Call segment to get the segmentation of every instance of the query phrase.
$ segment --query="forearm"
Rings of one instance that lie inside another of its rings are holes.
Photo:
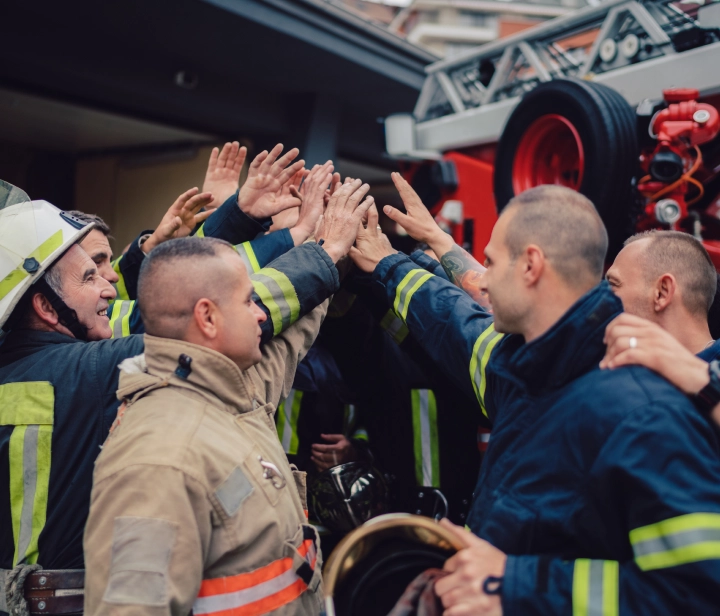
[[[490,306],[486,293],[482,289],[481,279],[486,269],[466,251],[454,243],[452,247],[441,256],[439,254],[440,262],[450,281],[458,287],[462,289],[476,302],[486,308]]]
[[[112,262],[112,267],[118,276],[118,282],[114,283],[118,300],[133,300],[137,298],[137,284],[139,276],[140,267],[148,250],[145,245],[153,231],[144,231],[131,242],[127,251]]]
[[[250,277],[255,290],[255,300],[269,317],[261,326],[264,342],[279,334],[332,295],[339,287],[339,278],[337,270],[332,259],[322,247],[312,243],[308,243],[291,250]]]
[[[209,217],[197,231],[196,235],[200,237],[213,237],[227,241],[235,245],[247,241],[255,239],[258,235],[267,231],[271,223],[271,218],[256,219],[251,217],[239,207],[236,194],[234,194]]]
[[[282,230],[262,235],[253,240],[244,242],[235,246],[236,250],[242,259],[246,267],[249,274],[257,273],[259,270],[286,253],[294,247],[293,239],[290,233],[286,228]]]

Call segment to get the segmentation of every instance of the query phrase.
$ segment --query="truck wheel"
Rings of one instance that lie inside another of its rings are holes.
[[[634,111],[621,95],[608,87],[586,81],[570,79],[558,79],[540,84],[524,96],[509,118],[499,142],[495,159],[494,191],[499,213],[515,195],[530,188],[545,184],[563,185],[578,191],[586,196],[593,202],[605,224],[610,238],[609,257],[613,257],[633,230],[636,203],[632,181],[638,167],[639,153],[636,134]]]

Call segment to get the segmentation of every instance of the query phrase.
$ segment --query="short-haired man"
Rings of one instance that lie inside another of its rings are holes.
[[[714,300],[717,283],[717,274],[708,254],[700,242],[689,234],[675,231],[652,231],[635,235],[627,240],[605,276],[611,288],[622,301],[625,312],[652,321],[668,332],[690,351],[709,361],[720,355],[720,344],[714,344],[708,325],[708,313]]]
[[[316,338],[327,305],[317,308],[260,350],[260,323],[267,317],[253,303],[251,281],[239,256],[229,244],[195,238],[172,241],[151,253],[143,265],[139,285],[139,302],[146,327],[145,352],[121,376],[118,395],[125,400],[123,410],[96,464],[92,502],[85,538],[87,573],[85,613],[152,614],[159,610],[172,614],[267,613],[282,608],[286,614],[318,614],[322,605],[319,544],[315,530],[307,524],[304,473],[291,470],[271,419],[280,400],[288,395],[298,363]],[[319,236],[334,262],[348,251],[370,199],[359,205],[360,190],[348,199],[344,217],[327,213]],[[183,299],[176,302],[168,299],[177,285],[184,285]]]
[[[411,332],[461,389],[474,391],[481,408],[494,424],[468,522],[477,539],[448,524],[467,547],[445,564],[449,574],[434,586],[450,614],[581,614],[714,613],[720,588],[720,548],[715,539],[720,523],[720,459],[714,434],[685,397],[666,381],[642,367],[602,372],[598,365],[605,352],[603,340],[606,325],[623,310],[620,301],[601,279],[608,237],[594,206],[580,194],[558,186],[528,190],[502,210],[485,252],[487,269],[479,282],[493,306],[494,319],[462,291],[416,267],[402,255],[394,255],[375,228],[362,231],[351,257],[385,287],[387,296]],[[413,227],[416,219],[422,228],[428,212],[407,183],[395,175],[408,215],[385,208],[387,213],[419,241],[425,240],[441,259],[455,247],[449,235],[433,232],[426,238]]]

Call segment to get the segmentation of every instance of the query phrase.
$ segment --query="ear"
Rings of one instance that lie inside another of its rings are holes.
[[[36,293],[33,297],[31,303],[33,309],[37,316],[42,322],[52,326],[58,325],[59,321],[58,315],[46,297],[41,293]]]
[[[522,274],[527,286],[532,286],[538,282],[544,271],[546,266],[546,259],[542,250],[536,245],[530,244],[525,250],[521,258],[523,271]]]
[[[677,291],[677,282],[672,274],[667,273],[662,275],[656,282],[653,291],[653,307],[655,312],[658,313],[664,311],[672,302]]]
[[[196,304],[193,311],[193,318],[196,325],[200,332],[208,339],[213,340],[217,338],[220,334],[219,325],[220,314],[216,304],[209,299],[205,298],[201,298]]]

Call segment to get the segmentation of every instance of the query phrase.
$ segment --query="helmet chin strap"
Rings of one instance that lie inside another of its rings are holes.
[[[70,308],[50,286],[43,276],[38,281],[34,283],[34,289],[40,292],[44,295],[58,315],[59,322],[70,330],[76,339],[87,341],[88,328],[79,321],[76,311]]]

